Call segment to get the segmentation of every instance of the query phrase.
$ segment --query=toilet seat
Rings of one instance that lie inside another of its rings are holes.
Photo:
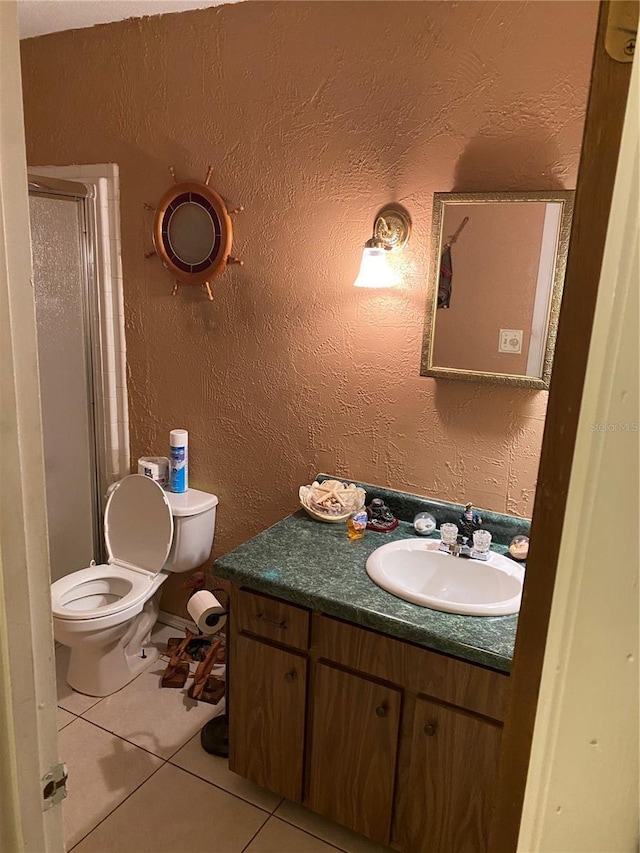
[[[173,539],[173,516],[169,502],[163,489],[151,479],[134,473],[122,479],[113,489],[106,506],[104,532],[108,555],[108,564],[94,564],[74,572],[54,582],[51,587],[53,617],[70,622],[86,621],[114,615],[128,610],[145,601],[161,582],[157,577],[168,557]]]
[[[138,572],[109,564],[102,564],[88,567],[75,572],[55,582],[52,586],[52,610],[54,617],[65,620],[87,620],[115,614],[134,606],[147,596],[153,579]]]

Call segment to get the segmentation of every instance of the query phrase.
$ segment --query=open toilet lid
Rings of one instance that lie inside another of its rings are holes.
[[[170,505],[162,487],[149,478],[138,474],[133,474],[125,477],[117,483],[108,500],[105,512],[104,534],[110,564],[121,565],[154,576],[159,573],[166,561],[171,548],[174,524]]]

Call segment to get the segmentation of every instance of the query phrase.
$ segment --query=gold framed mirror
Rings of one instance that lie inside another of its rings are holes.
[[[524,388],[548,389],[552,366],[558,317],[565,272],[573,206],[574,191],[554,190],[504,193],[434,193],[429,276],[429,289],[423,339],[421,374],[425,376],[517,386]]]

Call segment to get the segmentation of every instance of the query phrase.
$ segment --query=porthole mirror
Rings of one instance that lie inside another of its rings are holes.
[[[232,223],[225,204],[221,197],[207,185],[195,182],[184,182],[171,187],[163,197],[156,209],[153,234],[156,251],[167,268],[179,284],[204,285],[211,298],[209,283],[224,270],[228,261],[232,243]]]

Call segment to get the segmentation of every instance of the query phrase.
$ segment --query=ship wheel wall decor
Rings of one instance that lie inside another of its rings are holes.
[[[174,296],[180,285],[203,285],[210,300],[212,297],[210,282],[223,271],[228,263],[243,263],[237,259],[230,257],[232,241],[232,226],[230,215],[222,198],[208,186],[208,174],[206,183],[190,182],[176,183],[163,197],[155,210],[153,236],[156,252],[175,279]],[[242,207],[230,212],[240,212]]]

